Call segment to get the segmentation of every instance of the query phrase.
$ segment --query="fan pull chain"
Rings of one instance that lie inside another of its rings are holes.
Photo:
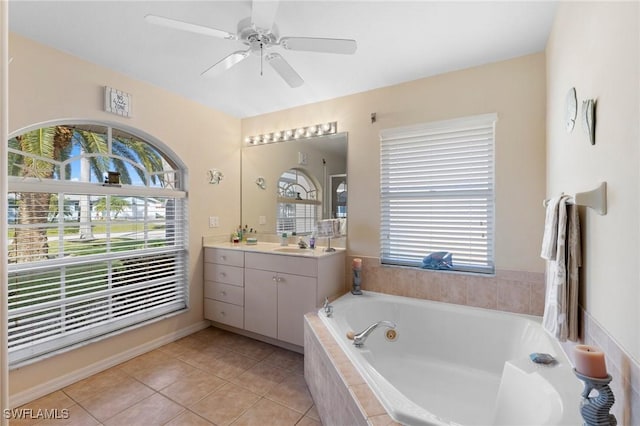
[[[261,60],[260,75],[263,76],[263,44],[262,42],[260,43],[261,55],[260,53]]]

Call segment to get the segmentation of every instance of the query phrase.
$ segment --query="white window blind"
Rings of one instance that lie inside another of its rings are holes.
[[[321,203],[317,198],[317,190],[311,179],[303,172],[294,168],[283,173],[280,177],[278,183],[278,192],[276,220],[276,229],[278,234],[285,233],[310,234],[314,231],[318,218],[318,214]]]
[[[448,252],[452,254],[452,270],[488,273],[494,272],[494,124],[497,118],[496,114],[482,115],[381,131],[381,263],[422,267],[424,257],[435,252]]]
[[[9,160],[10,169],[8,201],[8,333],[9,361],[12,366],[22,365],[57,352],[96,340],[128,328],[184,310],[188,307],[188,272],[187,193],[182,188],[182,170],[173,164],[171,159],[146,142],[114,129],[99,133],[96,126],[84,125],[80,128],[61,126],[28,132],[9,141]],[[68,131],[66,150],[54,149],[33,152],[35,147],[59,143],[46,136],[49,131],[61,138]],[[114,169],[122,171],[122,184],[102,185],[100,172]],[[91,177],[82,173],[83,160],[93,169]],[[87,151],[93,147],[100,155]]]

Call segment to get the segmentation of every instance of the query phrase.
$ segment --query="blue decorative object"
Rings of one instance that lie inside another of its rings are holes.
[[[361,269],[359,268],[354,268],[352,269],[353,273],[353,280],[351,293],[355,295],[362,295],[363,293],[361,289]]]
[[[423,259],[423,264],[422,268],[425,269],[444,270],[448,270],[453,268],[452,261],[452,254],[449,252],[435,252],[430,254]]]
[[[613,380],[610,374],[605,378],[595,378],[583,375],[574,369],[574,373],[585,385],[582,395],[583,400],[580,405],[580,412],[585,422],[584,426],[617,426],[617,420],[615,416],[609,412],[615,401],[614,395],[608,384]],[[593,397],[589,397],[592,390],[596,390],[597,395]]]
[[[534,363],[547,365],[554,364],[557,362],[555,358],[551,355],[547,353],[530,353],[530,358]]]

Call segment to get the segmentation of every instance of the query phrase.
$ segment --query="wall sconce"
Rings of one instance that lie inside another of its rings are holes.
[[[223,173],[219,170],[215,169],[210,169],[208,172],[209,184],[219,184],[223,178],[224,177]]]
[[[290,140],[296,140],[318,136],[330,135],[337,133],[337,122],[333,121],[309,126],[290,129],[286,129],[272,132],[254,136],[249,136],[245,138],[245,142],[248,146],[252,146],[269,143],[282,142]]]

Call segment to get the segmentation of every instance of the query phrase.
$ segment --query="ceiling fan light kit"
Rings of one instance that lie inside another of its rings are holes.
[[[183,31],[229,40],[239,41],[247,46],[246,50],[236,51],[228,55],[200,74],[207,77],[217,77],[251,55],[258,55],[267,62],[280,77],[292,88],[300,87],[305,82],[302,78],[280,53],[266,51],[276,47],[281,47],[286,50],[322,53],[353,54],[357,51],[357,41],[350,39],[303,37],[279,37],[278,29],[274,22],[279,2],[266,2],[257,0],[252,3],[252,16],[243,19],[238,23],[236,35],[226,31],[150,14],[146,15],[145,19],[148,23]]]

